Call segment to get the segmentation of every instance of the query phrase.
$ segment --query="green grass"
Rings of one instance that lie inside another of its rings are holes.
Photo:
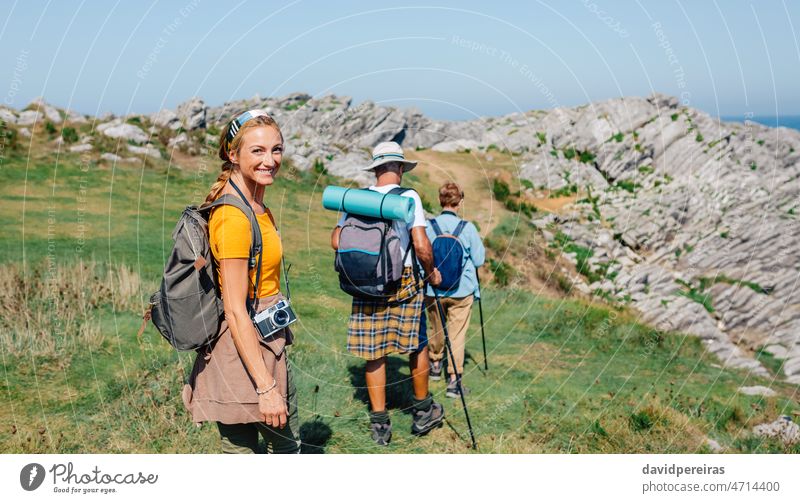
[[[82,170],[79,156],[64,153],[57,164],[46,158],[7,157],[6,182],[0,190],[5,198],[0,256],[4,267],[20,267],[29,276],[51,263],[66,268],[80,260],[96,260],[99,268],[126,265],[140,280],[128,303],[99,302],[81,317],[98,325],[104,337],[95,344],[72,346],[53,353],[3,350],[3,366],[0,447],[4,453],[59,452],[219,452],[216,426],[193,427],[179,395],[195,354],[174,352],[150,325],[140,341],[136,340],[142,306],[159,280],[174,224],[185,205],[200,202],[217,173],[217,163],[210,161],[206,173],[164,164],[111,166],[101,163]],[[741,372],[721,369],[696,338],[657,331],[642,325],[625,312],[576,300],[547,298],[530,291],[485,284],[483,302],[490,370],[484,373],[477,312],[468,331],[465,382],[473,391],[467,398],[480,452],[705,452],[704,439],[707,434],[734,452],[797,452],[787,447],[750,436],[751,427],[797,408],[788,385],[771,383],[782,395],[774,398],[751,397],[734,393],[739,385],[768,383]],[[300,320],[291,354],[297,382],[305,452],[370,453],[470,452],[465,419],[458,401],[444,398],[444,382],[432,383],[432,393],[446,404],[447,425],[418,440],[410,435],[408,358],[389,357],[387,396],[395,433],[391,447],[379,450],[368,438],[364,362],[345,353],[345,338],[350,299],[338,289],[328,240],[337,215],[320,208],[321,191],[327,183],[344,183],[324,173],[296,173],[286,166],[278,182],[267,190],[266,200],[281,225],[287,260],[292,263],[292,296]],[[517,229],[506,222],[494,230],[512,239]],[[95,287],[108,283],[98,274]]]

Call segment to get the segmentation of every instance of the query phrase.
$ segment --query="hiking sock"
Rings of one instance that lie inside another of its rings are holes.
[[[415,397],[413,399],[413,406],[414,410],[421,411],[425,411],[429,410],[431,406],[433,401],[432,396],[429,392],[425,399],[420,400]]]
[[[369,414],[371,423],[383,424],[387,424],[391,421],[387,410],[376,412],[370,412]]]

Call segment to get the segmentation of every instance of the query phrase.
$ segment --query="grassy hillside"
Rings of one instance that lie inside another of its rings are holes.
[[[135,337],[145,300],[155,288],[171,244],[172,227],[184,206],[201,201],[219,169],[213,159],[181,167],[165,162],[113,165],[72,154],[41,153],[30,157],[18,154],[4,159],[0,235],[0,262],[3,377],[0,381],[0,450],[9,452],[219,452],[216,426],[192,427],[180,401],[180,389],[193,361],[193,353],[175,353],[150,326],[140,342]],[[532,288],[536,271],[525,271],[526,256],[513,257],[535,243],[534,232],[518,215],[492,204],[487,191],[470,193],[493,214],[491,228],[493,282],[485,287],[484,309],[490,369],[484,373],[477,309],[469,333],[465,383],[473,390],[467,398],[480,452],[705,452],[707,436],[719,442],[728,452],[790,452],[782,445],[752,437],[751,426],[797,411],[797,388],[720,368],[696,338],[652,330],[621,309],[557,295],[558,288]],[[408,358],[390,357],[388,398],[396,433],[389,449],[379,449],[369,441],[362,361],[344,352],[349,298],[338,289],[328,240],[337,215],[320,208],[321,190],[329,183],[342,183],[320,173],[298,173],[286,167],[266,198],[280,222],[288,261],[292,263],[292,298],[300,318],[291,355],[298,383],[304,452],[469,452],[468,435],[460,403],[444,397],[444,383],[433,383],[433,392],[446,405],[447,425],[420,440],[410,437]],[[440,173],[420,165],[412,182],[426,185],[423,192],[432,203]],[[767,384],[781,393],[773,398],[743,396],[735,391],[741,385]],[[449,153],[441,162],[476,170],[476,156]],[[489,178],[471,171],[476,184]],[[544,282],[552,273],[538,271]],[[518,281],[507,281],[511,270]]]

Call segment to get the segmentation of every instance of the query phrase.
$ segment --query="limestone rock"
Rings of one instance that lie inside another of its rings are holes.
[[[789,416],[782,416],[772,423],[766,423],[758,425],[753,428],[753,433],[758,436],[772,438],[776,438],[788,445],[792,445],[800,441],[800,426],[792,421]]]
[[[181,120],[187,130],[192,130],[206,127],[206,118],[207,108],[203,100],[198,97],[194,97],[178,106],[176,112],[177,117]]]
[[[130,140],[141,145],[149,140],[149,136],[142,129],[135,125],[122,122],[122,119],[116,119],[112,121],[97,126],[97,130],[106,136],[124,140]]]
[[[738,388],[738,391],[746,395],[750,395],[770,397],[776,395],[775,391],[767,387],[763,386],[746,386]]]
[[[162,156],[159,150],[151,145],[141,146],[128,145],[127,147],[130,152],[141,155],[153,158],[154,159],[162,159]]]
[[[27,110],[19,113],[16,124],[22,126],[34,125],[34,124],[43,120],[43,114],[34,110]]]
[[[163,109],[149,117],[151,121],[156,127],[167,128],[173,130],[178,130],[181,126],[181,120],[173,110]]]

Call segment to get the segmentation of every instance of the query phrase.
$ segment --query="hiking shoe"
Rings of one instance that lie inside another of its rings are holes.
[[[429,380],[437,381],[441,380],[442,372],[442,368],[443,366],[441,361],[430,361]]]
[[[390,443],[392,435],[392,429],[390,421],[389,423],[371,423],[370,427],[372,434],[372,438],[375,442],[377,444],[381,446],[386,446]]]
[[[413,435],[421,436],[426,434],[436,428],[442,426],[444,419],[444,409],[442,405],[436,402],[431,401],[431,406],[426,410],[412,409],[413,419],[411,431]]]
[[[459,398],[459,393],[458,384],[460,380],[458,381],[449,381],[447,385],[446,392],[446,396],[450,398]],[[461,389],[465,396],[471,391],[461,383]]]

